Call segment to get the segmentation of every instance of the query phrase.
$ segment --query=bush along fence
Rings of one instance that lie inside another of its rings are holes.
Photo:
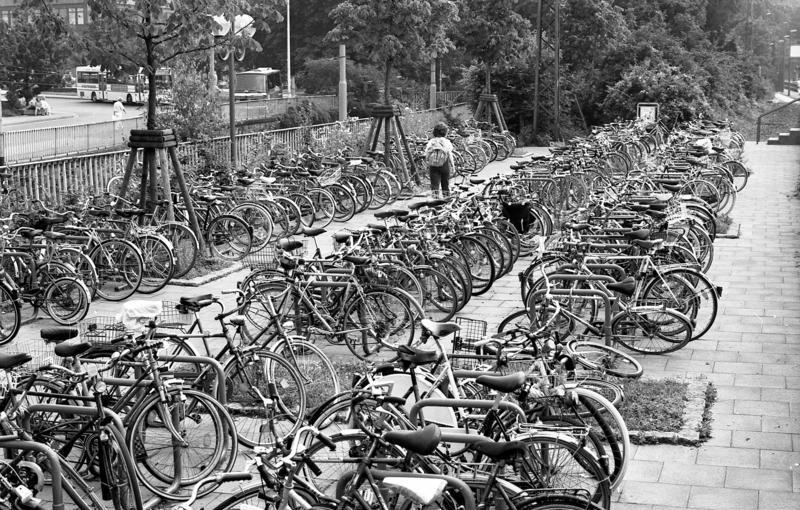
[[[25,201],[36,199],[52,205],[62,204],[71,197],[85,197],[98,195],[105,191],[108,181],[116,175],[122,175],[128,154],[127,149],[109,152],[90,154],[31,162],[10,164],[9,169],[12,175],[9,181],[10,188],[17,191]],[[252,166],[276,143],[295,150],[302,150],[310,140],[325,140],[334,133],[346,132],[354,139],[365,140],[371,119],[352,119],[345,122],[334,123],[237,135],[235,141],[240,158],[239,165],[245,167]],[[220,137],[206,141],[181,143],[178,148],[179,157],[187,171],[195,171],[212,160],[224,163],[230,160],[230,137]],[[429,128],[444,117],[441,109],[406,113],[405,117],[413,124]]]

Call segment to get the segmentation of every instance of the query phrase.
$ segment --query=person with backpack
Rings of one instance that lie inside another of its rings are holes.
[[[451,171],[454,167],[453,152],[454,148],[450,140],[446,138],[448,129],[445,124],[440,122],[433,129],[433,137],[427,143],[425,150],[425,160],[429,170],[432,194],[436,197],[441,196],[439,188],[446,197],[449,193],[449,180]]]

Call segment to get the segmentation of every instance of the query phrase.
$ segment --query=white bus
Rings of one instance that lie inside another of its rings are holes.
[[[271,99],[283,97],[281,74],[279,70],[266,67],[268,68],[257,68],[252,70],[236,73],[235,98],[239,100],[262,99]]]
[[[93,101],[109,101],[113,102],[119,99],[126,103],[146,103],[148,96],[147,75],[140,71],[138,74],[126,74],[115,76],[107,70],[101,70],[100,66],[77,66],[76,71],[76,90],[79,98],[91,99]],[[172,79],[171,68],[159,68],[156,72],[157,97],[160,103],[166,103],[171,101],[172,87]]]

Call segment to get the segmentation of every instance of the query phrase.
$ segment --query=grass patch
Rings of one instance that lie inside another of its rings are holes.
[[[727,214],[723,214],[717,216],[715,220],[716,224],[716,234],[727,234],[729,229],[733,222],[733,219]]]
[[[684,424],[683,416],[687,393],[688,384],[671,379],[662,380],[641,380],[629,381],[624,384],[625,399],[619,410],[622,415],[629,430],[671,432],[679,432]]]
[[[206,259],[198,257],[193,268],[185,275],[180,279],[185,280],[189,280],[207,275],[214,272],[233,266],[235,264],[229,261],[214,259]]]
[[[717,390],[713,383],[709,382],[706,388],[705,395],[705,404],[700,425],[698,429],[700,441],[706,441],[711,438],[711,424],[713,420],[711,409],[717,398]]]
[[[763,100],[754,105],[748,105],[729,115],[733,123],[733,129],[739,131],[743,136],[745,140],[756,140],[757,117],[762,114],[778,108],[782,103]],[[797,127],[800,123],[800,103],[795,103],[763,119],[761,134],[761,142],[770,137],[786,131],[791,127]]]

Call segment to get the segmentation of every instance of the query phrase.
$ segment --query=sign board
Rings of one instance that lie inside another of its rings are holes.
[[[790,58],[800,58],[800,45],[793,45],[791,46],[790,47]]]
[[[642,121],[648,123],[655,123],[658,121],[659,107],[659,103],[637,103],[637,120]]]

